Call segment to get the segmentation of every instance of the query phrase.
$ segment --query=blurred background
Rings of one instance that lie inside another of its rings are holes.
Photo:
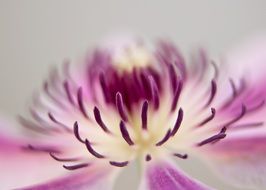
[[[189,0],[185,1],[171,0],[167,1],[141,0],[115,0],[103,1],[77,0],[73,1],[65,0],[0,0],[0,114],[14,116],[18,113],[22,113],[34,90],[39,88],[52,65],[60,64],[66,57],[74,61],[79,59],[92,46],[103,39],[113,34],[128,33],[136,34],[150,41],[160,37],[165,37],[175,41],[184,53],[200,45],[206,48],[212,57],[217,57],[246,38],[265,32],[266,26],[265,20],[266,16],[266,0],[227,0],[219,1],[207,0],[195,1]],[[226,190],[233,189],[217,179],[201,164],[193,160],[189,162],[180,162],[181,167],[202,181],[218,189]],[[137,183],[136,171],[132,168],[128,168],[126,174],[116,186],[116,189],[122,189],[123,184],[134,184],[127,186],[127,190],[136,189]]]

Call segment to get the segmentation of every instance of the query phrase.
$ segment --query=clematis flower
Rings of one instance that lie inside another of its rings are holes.
[[[146,46],[138,40],[125,40],[97,47],[79,64],[72,64],[66,60],[61,73],[54,69],[48,80],[44,82],[43,89],[35,94],[29,110],[31,117],[21,116],[18,119],[24,128],[23,136],[13,135],[9,133],[1,134],[0,142],[1,185],[5,188],[36,189],[112,189],[115,181],[119,179],[119,173],[129,165],[134,163],[139,166],[141,179],[139,188],[155,190],[206,190],[211,188],[183,172],[174,161],[181,160],[185,162],[192,157],[197,157],[205,161],[220,176],[233,185],[262,189],[266,187],[265,177],[266,173],[266,159],[265,101],[266,91],[264,87],[264,76],[258,77],[255,64],[265,64],[265,57],[266,44],[255,45],[231,56],[222,64],[215,63],[209,59],[205,51],[201,49],[188,62],[174,45],[167,41],[161,41],[152,47]],[[250,65],[254,72],[234,74],[235,70],[232,66],[240,65],[241,72]]]

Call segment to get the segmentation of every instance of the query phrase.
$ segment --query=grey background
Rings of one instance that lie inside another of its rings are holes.
[[[218,1],[210,0],[193,1],[189,0],[183,1],[137,0],[133,1],[125,0],[110,1],[106,0],[91,1],[67,0],[0,0],[0,113],[11,116],[22,112],[34,89],[39,88],[51,65],[61,63],[64,58],[69,58],[77,61],[87,50],[91,46],[111,33],[121,33],[129,31],[151,40],[160,37],[167,37],[173,40],[186,52],[190,48],[203,44],[213,56],[219,55],[248,36],[264,32],[266,28],[266,0],[222,0]],[[232,189],[216,179],[212,175],[204,166],[199,166],[190,161],[185,164],[187,170],[203,181],[219,189]],[[122,184],[127,184],[127,190],[136,188],[137,179],[135,175],[136,171],[122,178],[116,187],[122,189]],[[181,162],[182,167],[185,162]]]

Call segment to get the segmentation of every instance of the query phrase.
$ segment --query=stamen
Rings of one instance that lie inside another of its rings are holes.
[[[257,105],[253,106],[253,107],[248,109],[247,112],[249,113],[254,112],[258,110],[264,106],[265,104],[265,100],[263,100]]]
[[[197,144],[197,146],[201,146],[211,143],[216,142],[226,137],[226,135],[222,130],[221,132],[206,139]],[[224,129],[226,129],[225,127]]]
[[[47,80],[44,84],[44,91],[49,98],[56,104],[61,108],[63,108],[64,110],[65,106],[58,98],[57,98],[50,92],[48,83]]]
[[[238,121],[245,115],[247,110],[245,105],[242,105],[241,113],[239,114],[240,115],[230,121],[223,125],[224,127],[228,127]]]
[[[98,124],[103,130],[104,132],[109,133],[110,133],[109,129],[108,129],[102,120],[101,115],[99,110],[95,105],[94,110],[94,115],[95,119]]]
[[[159,99],[159,94],[158,87],[152,76],[147,77],[149,78],[150,86],[152,95],[152,99],[154,104],[154,108],[157,109],[158,109],[160,104]]]
[[[61,126],[68,132],[72,132],[72,130],[67,126],[61,122],[56,119],[55,118],[50,111],[48,114],[49,117],[52,121],[60,126]]]
[[[21,116],[17,116],[19,117],[17,118],[19,123],[24,127],[35,132],[43,134],[47,134],[52,131],[50,130],[52,129],[44,128],[43,126],[36,124],[31,121],[28,120]]]
[[[60,153],[60,151],[56,149],[51,147],[45,147],[47,146],[40,147],[39,145],[39,147],[31,145],[32,144],[28,144],[27,147],[22,147],[25,149],[38,152],[42,152],[51,153],[49,152],[56,153]]]
[[[86,147],[89,152],[94,156],[96,156],[94,157],[101,159],[106,157],[102,155],[95,151],[92,147],[90,142],[86,139],[85,142]]]
[[[124,167],[128,165],[129,161],[121,162],[110,161],[110,163],[109,161],[110,165],[118,167]]]
[[[84,163],[80,164],[74,165],[69,166],[63,165],[64,168],[68,170],[73,170],[80,169],[86,167],[90,166],[89,165],[88,163]]]
[[[105,77],[103,72],[102,71],[99,75],[99,79],[103,94],[106,102],[108,103],[110,100],[109,101],[108,88],[106,82]]]
[[[148,102],[149,101],[145,100],[142,106],[141,118],[142,120],[142,129],[147,130],[147,121],[148,107]]]
[[[66,80],[63,85],[68,99],[71,104],[74,105],[74,101],[70,91],[69,84],[67,80]]]
[[[177,117],[176,122],[173,129],[171,133],[171,136],[174,136],[176,134],[180,127],[183,120],[184,113],[182,108],[180,108],[178,112],[178,116]]]
[[[214,119],[216,112],[215,108],[211,108],[211,115],[198,124],[197,126],[201,127],[202,126]]]
[[[77,120],[74,124],[74,134],[77,139],[78,140],[82,143],[84,143],[86,142],[82,139],[81,138],[79,132],[79,128]]]
[[[171,109],[172,112],[175,111],[175,110],[177,106],[178,101],[181,94],[182,89],[183,85],[183,82],[181,81],[179,81],[178,85],[175,90],[174,97],[172,102]]]
[[[152,158],[150,154],[147,154],[145,159],[147,162],[151,160]]]
[[[168,140],[171,136],[171,129],[169,129],[165,135],[162,140],[157,143],[156,142],[156,146],[160,146],[164,144],[164,143],[168,141]]]
[[[55,160],[61,162],[72,162],[80,160],[77,158],[60,158],[56,156],[51,152],[48,154]]]
[[[218,67],[214,61],[211,61],[211,65],[213,66],[214,72],[214,78],[216,81],[217,77],[218,79],[219,73]]]
[[[234,126],[231,127],[235,129],[240,129],[252,127],[260,127],[264,125],[264,122],[254,122],[252,123],[241,124]]]
[[[120,123],[120,129],[122,136],[124,139],[128,144],[129,145],[131,146],[135,144],[134,143],[131,138],[128,132],[124,122],[122,120]]]
[[[189,157],[187,156],[189,155],[185,154],[174,153],[173,156],[183,159],[187,159]]]
[[[77,97],[79,108],[81,112],[85,118],[89,119],[89,118],[86,111],[84,106],[83,99],[82,87],[81,86],[78,90]]]
[[[233,80],[231,79],[229,79],[229,81],[232,91],[232,96],[227,100],[225,102],[221,107],[221,109],[225,109],[229,107],[241,93],[245,90],[246,86],[246,83],[244,79],[241,80],[241,83],[239,88],[237,90],[237,88]]]
[[[174,94],[176,89],[177,83],[177,78],[175,70],[173,65],[171,63],[168,68],[169,72],[169,73],[171,84],[172,90]]]
[[[217,90],[217,85],[214,79],[213,81],[212,79],[211,84],[211,93],[208,101],[204,106],[204,108],[208,107],[212,102],[216,94]]]
[[[128,121],[128,118],[124,107],[123,100],[122,96],[120,92],[117,92],[116,97],[116,103],[117,109],[122,119],[126,122]]]
[[[236,87],[235,82],[234,83],[233,79],[230,78],[229,81],[230,84],[232,89],[233,95],[232,93],[233,97],[236,97],[238,93],[238,91]]]

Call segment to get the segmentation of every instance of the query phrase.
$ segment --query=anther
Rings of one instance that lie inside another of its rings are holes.
[[[154,108],[157,109],[158,109],[160,104],[158,87],[152,76],[147,77],[149,78],[149,81],[151,90],[152,98],[154,104]]]
[[[152,158],[150,154],[147,154],[145,158],[145,159],[147,162],[151,160]]]
[[[205,105],[204,104],[204,108],[208,107],[212,102],[216,94],[217,90],[217,85],[214,79],[213,81],[212,79],[211,84],[211,93],[209,99]]]
[[[189,155],[185,154],[174,153],[173,156],[183,159],[187,159],[189,157],[187,156]]]
[[[210,62],[213,67],[214,71],[214,79],[217,79],[219,75],[219,70],[217,64],[213,61]]]
[[[183,85],[183,82],[181,81],[180,80],[177,87],[176,87],[172,103],[171,108],[172,113],[174,110],[175,112],[175,110],[177,106],[178,101],[180,97]]]
[[[92,147],[90,142],[86,139],[85,142],[86,147],[89,152],[94,156],[96,156],[94,157],[101,159],[106,157],[102,155],[95,151]]]
[[[56,156],[51,152],[48,154],[55,160],[61,162],[72,162],[80,160],[77,158],[60,158]]]
[[[148,110],[148,102],[149,101],[145,100],[142,106],[141,116],[142,122],[142,129],[147,130],[147,124]]]
[[[174,136],[176,134],[180,127],[182,123],[183,119],[184,113],[182,108],[180,108],[178,112],[178,115],[173,129],[171,133],[171,136]]]
[[[226,134],[222,132],[219,133],[208,138],[204,140],[197,144],[197,146],[201,146],[211,143],[215,142],[222,139],[226,137]]]
[[[56,119],[50,111],[48,114],[48,115],[51,120],[52,121],[56,124],[64,128],[66,131],[71,132],[73,131],[67,126],[61,122]]]
[[[108,89],[105,78],[103,73],[102,71],[99,75],[99,79],[103,94],[106,102],[108,103],[110,101],[109,98],[108,93]]]
[[[29,143],[27,147],[23,147],[24,149],[38,152],[42,152],[51,153],[51,152],[54,153],[60,153],[60,151],[52,147],[48,147],[44,146],[42,147],[38,146],[34,146],[30,144]]]
[[[78,140],[82,143],[84,143],[86,142],[82,139],[81,138],[79,133],[79,129],[78,122],[76,121],[73,126],[74,131],[73,129],[74,133],[74,134],[77,139]]]
[[[171,83],[171,87],[174,94],[176,89],[177,83],[177,78],[175,70],[173,65],[171,63],[168,68],[169,70],[169,74]]]
[[[121,162],[110,161],[110,163],[109,161],[110,165],[118,167],[124,167],[128,165],[129,161]]]
[[[214,119],[216,112],[215,108],[211,108],[211,115],[198,124],[197,126],[201,127],[202,126]]]
[[[77,97],[79,108],[81,112],[85,118],[89,119],[88,115],[84,106],[83,97],[82,88],[81,86],[78,90]]]
[[[160,140],[157,144],[156,142],[156,146],[160,146],[167,142],[168,140],[171,136],[171,129],[169,129],[165,135],[162,140]]]
[[[68,81],[66,80],[63,85],[68,99],[71,104],[74,105],[74,101],[70,91],[70,89]]]
[[[224,127],[228,127],[238,121],[245,115],[247,110],[245,105],[242,105],[241,112],[238,116],[230,121],[223,125]]]
[[[128,144],[129,145],[131,146],[135,144],[134,143],[131,138],[128,132],[124,122],[122,120],[120,123],[120,129],[122,136],[124,139]]]
[[[109,129],[108,129],[102,120],[101,115],[99,110],[95,105],[94,110],[94,115],[95,119],[98,124],[102,129],[104,132],[109,133],[110,133]]]
[[[116,95],[116,106],[119,113],[122,119],[126,122],[128,121],[128,119],[125,109],[122,96],[120,92],[117,92]]]
[[[63,165],[64,168],[68,170],[73,170],[80,169],[86,167],[90,166],[89,165],[88,163],[81,163],[83,164],[78,164],[69,166]]]

